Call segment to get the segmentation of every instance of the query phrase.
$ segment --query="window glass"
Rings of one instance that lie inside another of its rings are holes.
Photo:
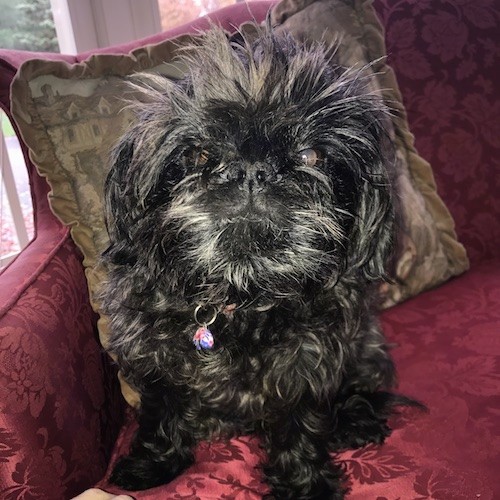
[[[0,109],[0,268],[6,265],[33,237],[33,215],[29,182],[23,155],[18,141],[11,124],[5,114]]]
[[[198,17],[205,15],[210,12],[237,2],[234,0],[158,0],[159,8],[160,12],[162,29],[165,30],[184,24]]]
[[[50,4],[50,0],[20,0],[16,1],[8,0],[0,0],[0,48],[19,49],[34,51],[45,51],[58,52],[59,48]]]

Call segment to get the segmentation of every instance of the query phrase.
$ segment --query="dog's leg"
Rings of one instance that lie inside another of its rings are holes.
[[[281,421],[265,427],[265,440],[268,457],[268,461],[263,467],[267,481],[271,488],[270,494],[267,498],[279,500],[331,499],[338,500],[343,499],[345,491],[342,485],[343,472],[339,465],[334,464],[327,450],[327,437],[331,432],[331,421],[323,415],[310,409],[300,412],[296,412],[287,416],[287,421]]]
[[[141,406],[139,420],[139,428],[132,443],[129,455],[121,458],[117,463],[110,478],[110,482],[128,490],[142,490],[169,482],[194,462],[193,448],[195,443],[189,430],[188,422],[183,418],[181,409],[185,410],[180,397],[176,399],[174,394],[169,393],[168,404],[165,397],[161,392],[152,391],[141,394]]]
[[[395,368],[384,342],[382,335],[376,326],[372,325],[359,339],[361,340],[356,363],[348,368],[346,376],[333,405],[335,416],[335,428],[331,442],[331,448],[335,451],[358,448],[370,443],[381,444],[390,435],[391,430],[387,423],[388,419],[396,406],[409,406],[422,407],[419,403],[405,397],[386,391],[395,385]]]
[[[380,444],[390,435],[391,431],[387,423],[387,420],[391,413],[392,406],[392,395],[385,392],[380,392],[370,393],[353,393],[338,403],[338,409],[336,415],[336,423],[334,432],[331,441],[332,450],[336,451],[359,448],[371,443]]]

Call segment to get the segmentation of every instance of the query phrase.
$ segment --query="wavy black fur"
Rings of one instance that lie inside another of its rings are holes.
[[[191,74],[176,84],[160,76],[142,75],[135,85],[142,95],[137,121],[118,145],[106,186],[106,216],[111,243],[103,258],[111,276],[102,296],[104,311],[112,318],[110,351],[116,355],[123,375],[141,393],[140,426],[129,455],[116,465],[111,481],[130,490],[145,489],[171,480],[193,462],[193,448],[199,440],[250,432],[260,434],[269,457],[263,468],[274,499],[342,498],[344,493],[342,468],[329,458],[331,452],[372,442],[381,443],[390,432],[386,422],[392,406],[403,401],[385,391],[394,385],[394,367],[372,312],[373,286],[382,278],[393,239],[394,214],[390,184],[392,164],[384,128],[386,110],[378,97],[369,92],[366,71],[336,66],[321,46],[306,47],[265,28],[254,42],[244,37],[232,44],[221,30],[211,29],[199,45],[185,52]],[[214,350],[196,351],[191,339],[197,327],[193,311],[200,304],[209,316],[216,309]]]

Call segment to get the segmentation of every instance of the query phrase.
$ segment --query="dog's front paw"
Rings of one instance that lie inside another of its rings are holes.
[[[143,490],[167,483],[173,479],[173,475],[169,472],[166,464],[161,462],[156,462],[140,458],[127,456],[121,458],[115,466],[110,477],[110,482],[126,490],[133,491]]]
[[[300,471],[295,470],[287,472],[282,470],[277,473],[266,467],[266,478],[271,490],[264,498],[267,500],[343,500],[346,491],[343,485],[343,473],[341,468],[331,462],[324,465],[326,466],[313,471],[307,465]]]
[[[338,430],[335,436],[332,440],[332,446],[335,451],[340,451],[350,449],[356,449],[361,448],[369,444],[380,444],[384,443],[385,439],[390,436],[391,430],[387,423],[385,418],[366,420],[362,422],[345,423]]]
[[[339,410],[337,415],[338,419],[337,423],[337,427],[332,438],[332,446],[334,450],[354,449],[363,447],[368,444],[382,444],[391,433],[391,430],[387,423],[388,417],[391,411],[390,402],[385,402],[384,398],[384,394],[352,395]]]

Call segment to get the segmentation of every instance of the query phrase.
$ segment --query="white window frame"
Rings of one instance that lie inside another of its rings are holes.
[[[157,33],[161,31],[161,19],[157,0],[50,0],[61,53],[74,54],[114,45],[120,44]]]
[[[73,54],[124,43],[151,35],[161,31],[161,19],[157,0],[50,0],[55,25],[61,53]],[[19,198],[4,138],[0,127],[0,183],[4,184],[8,203],[12,214],[15,232],[21,249],[28,245],[29,239],[24,221]],[[0,255],[0,269],[15,257],[18,253],[10,255]]]
[[[9,156],[7,151],[7,147],[1,126],[0,128],[0,183],[4,183],[3,184],[7,198],[7,203],[11,213],[15,233],[19,246],[21,250],[28,244],[30,240],[25,223],[20,200]],[[0,269],[6,266],[18,253],[6,254],[1,246],[1,234],[0,237]]]

